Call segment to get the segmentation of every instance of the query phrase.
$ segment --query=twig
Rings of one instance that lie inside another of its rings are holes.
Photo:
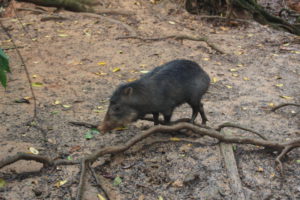
[[[300,104],[292,103],[282,103],[284,104],[279,104],[279,105],[272,108],[271,111],[273,111],[273,112],[280,108],[287,106],[295,106],[300,107]]]
[[[222,128],[229,127],[236,128],[250,132],[254,133],[255,134],[265,140],[266,140],[268,139],[259,133],[253,130],[240,125],[234,124],[229,122],[225,122],[227,123],[224,123],[218,126],[219,127],[215,130],[220,131],[221,131]]]
[[[83,122],[78,122],[70,121],[69,124],[76,126],[83,126],[89,128],[97,128],[97,125],[92,124]]]
[[[4,31],[6,34],[10,39],[20,59],[22,64],[24,67],[24,68],[29,85],[31,93],[33,98],[34,106],[34,114],[33,118],[36,118],[37,114],[37,107],[36,98],[32,85],[32,83],[27,66],[25,63],[25,62],[21,54],[14,41],[14,40],[11,35],[7,30],[3,24],[1,20],[0,22],[1,26]]]
[[[245,197],[242,186],[240,178],[238,171],[237,164],[234,155],[232,145],[221,142],[220,144],[220,148],[223,156],[224,158],[225,166],[227,170],[227,173],[231,183],[230,185],[232,192],[234,196],[234,199],[243,200],[245,199]],[[221,133],[225,135],[229,135],[229,133],[225,131],[222,130]]]
[[[90,13],[79,13],[83,16],[97,18],[105,20],[113,23],[118,24],[124,27],[130,34],[131,35],[136,36],[137,34],[135,30],[133,28],[126,24],[118,20],[111,18],[99,15],[100,14]]]
[[[178,34],[180,35],[171,35],[163,37],[155,38],[146,38],[140,37],[136,35],[125,36],[121,36],[114,39],[120,40],[118,39],[137,39],[145,41],[158,41],[167,39],[184,40],[201,41],[206,42],[206,44],[216,51],[222,54],[225,54],[225,52],[217,47],[215,45],[208,41],[208,38],[204,36],[196,36],[182,35]]]

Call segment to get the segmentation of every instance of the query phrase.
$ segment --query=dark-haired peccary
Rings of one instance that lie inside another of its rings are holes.
[[[193,123],[199,112],[202,118],[202,124],[205,124],[207,120],[201,100],[202,97],[208,89],[210,83],[210,79],[207,73],[195,62],[187,60],[175,60],[155,68],[150,72],[141,77],[139,80],[121,85],[116,89],[110,99],[110,104],[102,125],[98,128],[104,133],[117,127],[123,126],[142,118],[147,114],[153,114],[154,125],[159,124],[159,113],[163,114],[165,123],[169,123],[174,109],[183,103],[187,103],[191,106],[193,111],[191,121]]]

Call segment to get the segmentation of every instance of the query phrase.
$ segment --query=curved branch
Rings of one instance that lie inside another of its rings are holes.
[[[219,127],[215,130],[219,131],[223,128],[228,127],[236,128],[250,132],[254,133],[255,134],[265,140],[267,140],[267,138],[259,133],[251,129],[244,127],[240,125],[234,124],[229,122],[225,122],[227,123],[224,123],[218,126]]]
[[[300,104],[292,103],[282,103],[284,104],[280,104],[272,108],[271,111],[273,111],[273,112],[280,108],[287,106],[295,106],[300,107]]]

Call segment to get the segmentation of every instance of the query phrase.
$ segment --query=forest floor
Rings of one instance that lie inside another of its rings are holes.
[[[130,26],[131,32],[122,25],[103,18],[96,18],[80,13],[61,11],[57,13],[62,19],[49,18],[53,8],[45,8],[44,14],[30,11],[17,11],[21,22],[14,17],[1,18],[2,23],[7,27],[22,55],[29,70],[37,100],[37,112],[38,120],[34,123],[29,123],[33,115],[33,102],[30,98],[30,104],[14,102],[19,99],[32,96],[23,66],[15,50],[7,48],[12,44],[2,30],[0,34],[1,46],[9,56],[12,73],[8,75],[8,86],[6,90],[0,87],[0,160],[19,151],[28,152],[30,147],[37,149],[41,155],[46,155],[53,158],[77,159],[102,147],[121,144],[147,128],[152,127],[153,123],[141,121],[129,125],[128,129],[104,134],[94,134],[93,138],[87,139],[88,128],[69,125],[70,120],[99,124],[103,119],[108,106],[109,97],[118,85],[138,78],[146,71],[171,60],[181,58],[193,60],[200,64],[212,79],[211,87],[203,99],[209,126],[215,127],[224,122],[234,122],[256,130],[271,140],[287,141],[300,136],[300,109],[292,106],[283,108],[275,112],[269,112],[273,104],[300,102],[300,44],[297,36],[271,29],[251,21],[234,23],[230,25],[221,19],[208,19],[187,13],[182,7],[170,2],[158,4],[153,4],[148,1],[135,1],[125,0],[109,4],[110,8],[122,9],[134,13],[128,16],[116,15],[106,15],[110,19],[116,19]],[[103,175],[111,185],[115,177],[119,176],[122,181],[117,186],[113,186],[120,199],[153,200],[161,198],[167,200],[218,199],[232,199],[229,181],[220,149],[215,140],[208,137],[194,138],[178,134],[174,136],[185,139],[162,143],[154,142],[160,138],[170,139],[175,134],[157,133],[134,146],[123,154],[101,158],[94,164],[97,173]],[[247,199],[300,199],[300,149],[293,150],[284,161],[285,181],[283,186],[275,162],[276,152],[267,152],[260,147],[247,145],[236,145],[235,156],[243,187]],[[75,197],[79,178],[79,166],[63,166],[50,170],[40,170],[41,164],[31,161],[20,161],[0,170],[0,178],[7,184],[0,188],[0,199],[10,200],[21,199],[70,199]],[[184,34],[196,37],[207,36],[209,41],[226,53],[222,55],[202,41],[166,39],[154,41],[145,41],[137,39],[115,39],[132,34],[132,30],[143,38],[155,38],[179,34]],[[98,188],[91,176],[87,183],[84,199],[97,200]],[[187,105],[183,105],[174,112],[173,119],[191,117],[191,108]],[[243,131],[231,129],[232,134],[252,137],[256,136]],[[17,3],[17,7],[38,9],[32,4]],[[67,181],[62,186],[57,185],[61,181]],[[200,124],[200,116],[195,120]],[[186,181],[193,175],[193,180]]]

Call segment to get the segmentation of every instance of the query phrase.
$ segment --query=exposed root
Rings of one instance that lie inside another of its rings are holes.
[[[273,111],[273,112],[280,108],[287,106],[295,106],[300,107],[300,104],[292,103],[282,103],[284,104],[279,104],[279,105],[272,108],[271,111]]]
[[[279,164],[280,171],[283,172],[283,168],[281,160],[288,152],[295,148],[300,147],[300,137],[288,142],[283,143],[269,140],[256,139],[247,137],[239,137],[226,135],[219,132],[213,129],[204,128],[190,123],[184,122],[180,122],[180,123],[170,126],[161,125],[155,126],[135,136],[124,144],[116,146],[105,147],[91,154],[84,157],[81,161],[81,171],[79,184],[77,193],[76,200],[81,200],[83,195],[84,189],[84,185],[88,167],[94,162],[101,156],[108,154],[113,154],[123,152],[127,150],[134,145],[140,141],[146,138],[152,134],[158,132],[173,132],[185,129],[193,131],[196,134],[204,136],[205,135],[217,139],[221,142],[230,143],[249,144],[271,148],[281,152],[275,161]],[[0,162],[0,168],[6,166],[15,162],[19,160],[34,160],[42,163],[47,166],[63,165],[67,165],[78,164],[80,161],[57,160],[53,160],[42,156],[23,153],[19,153],[14,156],[8,157]],[[239,128],[239,126],[233,126]]]
[[[212,43],[209,40],[206,36],[194,36],[184,35],[179,34],[177,35],[171,35],[163,37],[153,38],[144,38],[136,35],[124,36],[118,37],[116,38],[117,40],[122,39],[138,39],[144,41],[158,41],[167,39],[184,40],[201,41],[205,42],[207,45],[219,53],[224,54],[225,54],[225,52],[217,47]]]
[[[104,194],[104,195],[107,200],[111,200],[113,198],[110,198],[106,189],[107,188],[105,188],[102,186],[101,181],[99,177],[96,173],[93,167],[92,168],[90,164],[89,163],[88,167],[92,173],[93,176],[100,189],[101,189]]]
[[[37,155],[26,153],[22,153],[20,152],[13,156],[9,156],[6,158],[0,161],[0,169],[6,166],[16,162],[20,160],[32,160],[43,164],[45,167],[50,166],[66,165],[70,165],[79,164],[79,161],[71,161],[62,159],[56,160],[51,159],[44,156]]]
[[[227,127],[236,128],[250,132],[255,134],[265,140],[266,140],[268,139],[259,133],[253,130],[240,125],[234,124],[229,122],[225,122],[227,123],[224,123],[218,126],[219,127],[215,130],[220,131],[222,130],[220,129]]]
[[[99,15],[100,14],[90,13],[77,13],[83,16],[97,18],[111,22],[122,26],[128,31],[130,35],[135,36],[137,35],[136,31],[133,28],[126,24],[118,20],[108,17]]]

